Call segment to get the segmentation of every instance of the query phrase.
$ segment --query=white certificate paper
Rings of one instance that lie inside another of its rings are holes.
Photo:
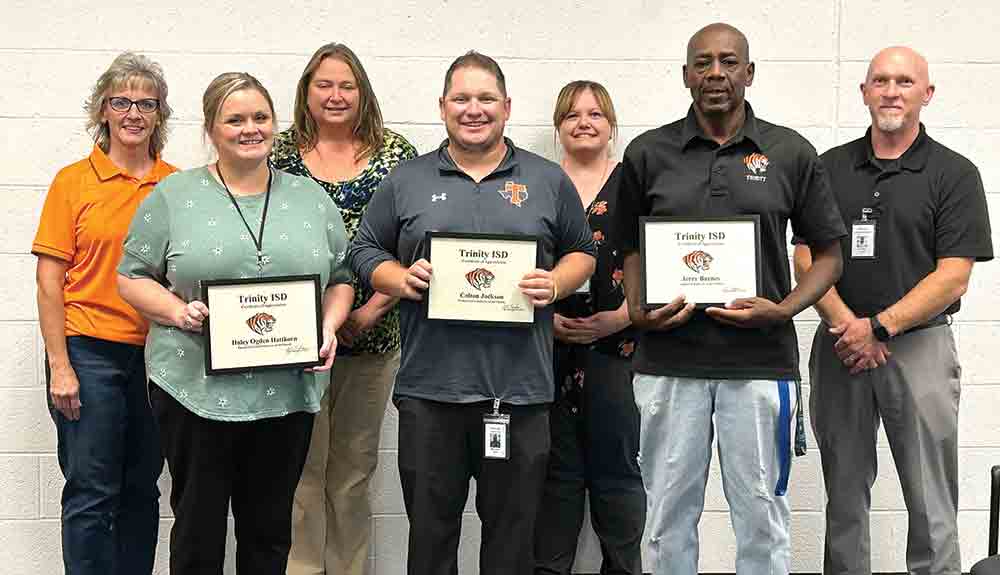
[[[211,375],[242,372],[262,368],[292,368],[311,367],[320,364],[319,349],[321,345],[319,275],[307,275],[254,279],[202,281],[202,301],[209,307],[209,317],[204,327],[206,358],[206,374]]]
[[[686,295],[686,301],[704,307],[711,305],[723,305],[737,298],[758,296],[760,287],[759,232],[759,216],[754,215],[723,218],[684,218],[654,217],[641,219],[641,247],[643,266],[643,307],[658,307],[669,303],[681,294]]]
[[[529,298],[523,294],[517,284],[525,275],[537,267],[538,240],[533,236],[428,232],[429,256],[433,271],[427,296],[427,318],[431,319],[478,323],[489,325],[526,326],[534,322],[534,308]]]

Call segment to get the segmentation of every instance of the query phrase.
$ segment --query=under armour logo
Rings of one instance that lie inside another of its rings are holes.
[[[446,192],[441,194],[432,194],[431,201],[435,202],[439,200],[443,200],[441,201],[447,200],[447,196]]]

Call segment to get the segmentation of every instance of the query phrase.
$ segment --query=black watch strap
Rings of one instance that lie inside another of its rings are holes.
[[[881,342],[888,342],[892,337],[885,326],[882,325],[877,318],[878,317],[874,315],[869,318],[873,333],[876,339]]]

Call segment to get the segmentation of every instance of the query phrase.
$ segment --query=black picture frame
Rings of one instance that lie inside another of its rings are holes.
[[[535,267],[539,269],[542,255],[540,249],[538,236],[531,234],[514,234],[438,231],[429,230],[425,234],[424,242],[426,246],[425,255],[427,261],[433,264],[431,257],[433,249],[433,242],[435,238],[472,240],[481,241],[500,241],[531,242],[536,246],[535,252],[536,256]],[[455,325],[489,327],[508,327],[523,328],[532,326],[537,318],[537,308],[532,307],[532,322],[511,322],[475,319],[435,318],[429,317],[430,288],[424,295],[422,303],[422,316],[427,320]]]
[[[304,274],[302,275],[288,275],[257,278],[221,279],[204,280],[200,281],[201,291],[201,301],[209,308],[209,315],[203,323],[203,330],[205,357],[205,373],[210,376],[243,373],[253,370],[284,369],[294,369],[314,367],[321,365],[325,362],[319,355],[319,350],[322,346],[322,292],[319,274]],[[317,342],[317,354],[315,360],[280,363],[250,364],[245,366],[226,368],[214,368],[212,360],[212,343],[211,333],[212,311],[211,296],[212,288],[242,285],[259,285],[281,283],[296,283],[307,282],[312,283],[314,291],[315,323]]]
[[[649,245],[647,237],[647,225],[662,223],[707,223],[730,222],[747,222],[753,225],[755,268],[755,295],[759,296],[762,292],[762,274],[760,216],[756,214],[744,215],[694,217],[684,216],[645,216],[639,218],[640,224],[641,294],[641,307],[646,310],[657,309],[671,302],[649,301],[646,279],[648,275],[647,270],[650,264],[647,257],[656,246]],[[715,306],[724,306],[727,302],[705,302],[697,301],[696,309],[702,309]],[[678,287],[677,295],[681,293]]]

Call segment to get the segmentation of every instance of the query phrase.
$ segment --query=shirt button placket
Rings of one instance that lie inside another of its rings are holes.
[[[725,169],[722,158],[717,154],[713,156],[713,161],[710,176],[710,195],[715,196],[722,196],[726,195],[725,175]]]
[[[474,185],[474,190],[476,198],[476,210],[474,214],[474,230],[479,233],[483,228],[483,213],[484,209],[481,182],[476,182]]]

